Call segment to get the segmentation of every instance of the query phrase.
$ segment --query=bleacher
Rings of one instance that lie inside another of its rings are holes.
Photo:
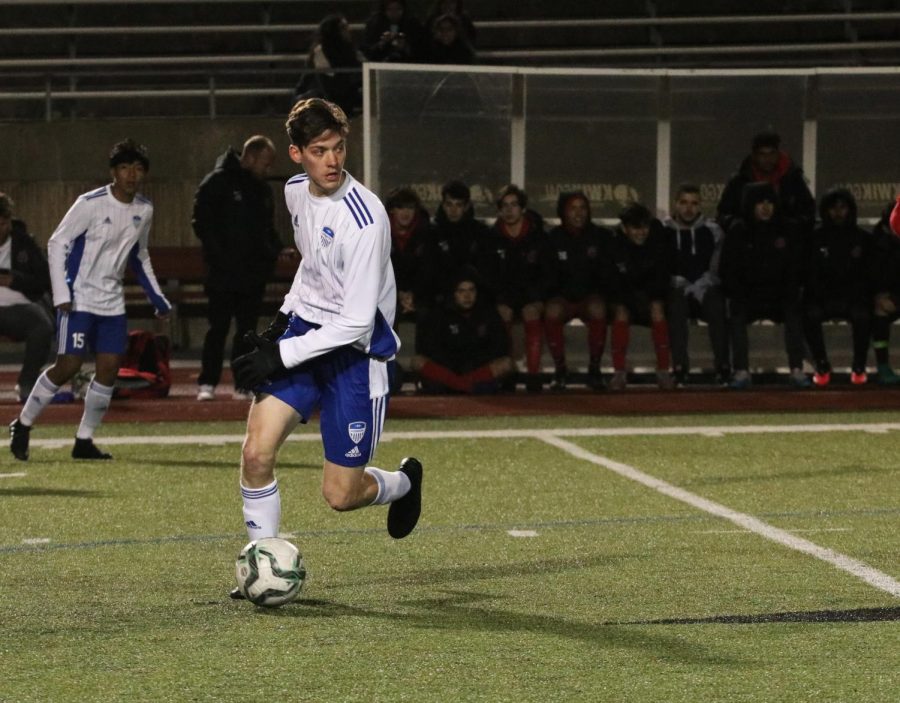
[[[0,119],[31,119],[102,115],[268,114],[280,112],[278,97],[287,95],[299,76],[318,20],[330,12],[344,12],[358,40],[373,3],[366,0],[178,0],[40,0],[36,2],[1,0],[5,28],[0,34]],[[470,4],[478,33],[480,62],[492,64],[642,67],[850,66],[895,65],[900,57],[900,9],[887,0],[820,0],[746,3],[729,0],[712,4],[699,2],[604,0],[603,4],[564,0],[550,4],[533,1],[510,3],[497,0]],[[431,2],[408,3],[424,18]],[[129,94],[127,101],[112,96]]]

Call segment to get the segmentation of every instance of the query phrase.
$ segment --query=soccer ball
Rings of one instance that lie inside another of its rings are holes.
[[[306,576],[306,572],[302,556],[296,546],[284,539],[273,537],[251,541],[241,551],[236,562],[236,578],[238,587],[243,595],[255,605],[267,607],[278,607],[295,599],[300,592]]]

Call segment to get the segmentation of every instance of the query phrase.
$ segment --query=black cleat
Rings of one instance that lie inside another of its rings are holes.
[[[31,426],[25,425],[17,418],[9,425],[10,441],[10,450],[16,459],[23,461],[27,461],[29,457],[29,443]]]
[[[112,460],[112,455],[102,451],[96,446],[91,438],[85,439],[76,438],[74,446],[71,455],[73,459],[100,460]]]
[[[229,593],[229,597],[234,600],[246,600],[246,598],[239,588],[235,586]]]
[[[391,537],[400,539],[408,535],[415,527],[419,519],[421,510],[421,490],[423,471],[420,461],[412,457],[407,457],[401,461],[399,470],[407,475],[411,484],[409,492],[401,498],[390,504],[387,521],[388,531]]]

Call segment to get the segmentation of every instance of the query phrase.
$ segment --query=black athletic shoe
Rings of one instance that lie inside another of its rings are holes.
[[[10,450],[16,459],[23,461],[27,461],[29,457],[29,444],[31,427],[23,424],[17,417],[9,426],[10,440]]]
[[[71,455],[73,459],[101,460],[112,460],[112,455],[102,451],[94,444],[92,439],[82,439],[76,438],[74,446]]]
[[[236,587],[229,592],[229,597],[234,600],[246,600],[246,598],[239,588]]]
[[[420,516],[421,508],[421,490],[423,471],[422,464],[416,458],[408,457],[401,461],[399,470],[407,475],[411,484],[409,492],[401,498],[390,504],[387,521],[388,531],[391,537],[400,539],[408,535],[415,527]]]

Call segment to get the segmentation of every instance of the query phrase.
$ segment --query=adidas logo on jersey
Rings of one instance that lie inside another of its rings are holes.
[[[111,220],[108,216],[104,218],[103,224],[112,224]]]
[[[345,457],[350,458],[357,458],[361,457],[361,453],[358,446],[354,446],[351,450],[345,453]]]

